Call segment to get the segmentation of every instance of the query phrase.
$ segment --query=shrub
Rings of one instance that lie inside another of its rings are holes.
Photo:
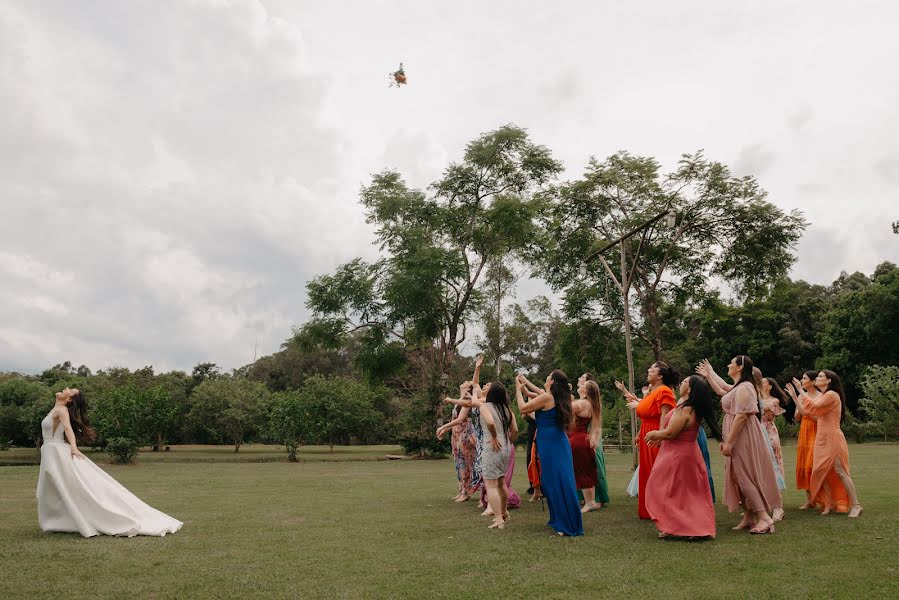
[[[130,438],[124,437],[115,437],[107,440],[105,451],[112,457],[114,462],[120,464],[126,464],[132,462],[138,453],[139,448],[139,444]]]
[[[399,443],[405,453],[411,455],[417,454],[421,457],[442,458],[446,456],[451,450],[450,441],[450,435],[444,436],[443,440],[437,440],[435,433],[426,433],[418,431],[404,433],[400,438]]]
[[[844,421],[841,426],[845,433],[857,443],[864,443],[867,439],[879,436],[883,434],[883,428],[879,423],[871,421],[861,421],[854,417],[851,413],[847,413]]]

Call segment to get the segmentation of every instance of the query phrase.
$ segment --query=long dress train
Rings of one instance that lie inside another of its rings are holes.
[[[37,491],[38,516],[41,529],[46,532],[76,532],[85,537],[100,535],[133,536],[138,535],[161,536],[178,531],[183,523],[147,505],[90,460],[72,457],[69,444],[64,441],[63,426],[58,423],[54,433],[52,412],[41,423],[43,441]]]

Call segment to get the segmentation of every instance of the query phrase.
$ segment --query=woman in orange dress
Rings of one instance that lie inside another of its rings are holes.
[[[804,413],[818,418],[814,452],[814,463],[809,482],[809,492],[813,504],[823,506],[822,516],[834,511],[841,512],[849,512],[849,517],[857,517],[863,510],[858,501],[856,489],[850,475],[848,448],[844,435],[841,430],[840,424],[846,413],[846,406],[842,383],[838,375],[834,371],[824,370],[816,375],[815,386],[821,394],[813,399],[803,392],[796,406],[802,405]],[[798,380],[794,380],[794,385],[799,384]]]
[[[660,450],[658,446],[650,446],[646,444],[645,437],[648,432],[660,430],[663,417],[677,405],[673,390],[673,387],[679,383],[679,374],[664,362],[658,361],[650,366],[647,372],[648,393],[641,400],[627,390],[621,382],[616,382],[616,387],[623,392],[628,401],[628,407],[636,410],[636,414],[641,420],[641,429],[634,442],[639,448],[638,512],[640,519],[652,519],[646,507],[646,484],[649,479],[654,462]]]
[[[800,421],[800,427],[797,440],[796,469],[796,487],[806,491],[806,502],[798,509],[805,510],[813,506],[812,498],[809,487],[814,458],[814,450],[817,428],[817,418],[805,413],[803,405],[798,399],[798,393],[804,393],[811,399],[816,399],[820,395],[814,384],[817,372],[813,370],[806,370],[803,375],[801,381],[793,379],[795,388],[788,384],[786,390],[793,400],[796,410],[794,418]]]

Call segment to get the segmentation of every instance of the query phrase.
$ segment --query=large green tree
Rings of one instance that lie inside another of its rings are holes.
[[[842,376],[845,384],[849,406],[854,409],[862,392],[860,385],[863,371],[869,365],[899,365],[899,267],[892,263],[886,262],[879,265],[870,278],[860,273],[849,275],[843,274],[831,287],[833,296],[829,310],[825,314],[816,337],[821,353],[816,362],[816,368],[834,370]]]
[[[195,431],[202,430],[214,439],[233,444],[235,453],[251,436],[268,433],[268,415],[269,393],[263,384],[245,379],[221,376],[203,381],[191,393],[191,410],[187,417]]]
[[[462,161],[451,164],[427,190],[410,189],[398,172],[384,171],[362,190],[361,199],[368,222],[375,227],[378,243],[386,257],[371,264],[358,258],[338,268],[335,273],[319,277],[308,284],[308,305],[315,316],[304,330],[332,339],[360,329],[376,330],[382,342],[400,341],[425,394],[417,394],[428,406],[418,432],[429,437],[459,347],[468,337],[468,329],[483,307],[483,286],[488,265],[502,259],[510,261],[527,253],[540,240],[536,220],[543,202],[541,192],[562,169],[546,147],[532,143],[524,130],[509,124],[479,137],[467,146]]]
[[[656,159],[619,152],[602,161],[591,160],[582,178],[559,187],[553,207],[546,220],[548,251],[541,255],[542,272],[555,289],[563,290],[573,306],[579,307],[581,318],[596,314],[617,316],[624,325],[627,342],[633,324],[633,333],[644,341],[658,360],[665,352],[663,311],[666,302],[684,306],[702,297],[712,281],[726,282],[742,300],[767,297],[775,283],[783,279],[795,259],[792,250],[807,223],[799,212],[784,212],[766,199],[767,194],[753,177],[735,177],[723,164],[706,159],[702,152],[683,156],[674,171],[663,175]],[[577,278],[582,259],[667,210],[674,217],[672,223],[663,218],[596,257],[599,265],[586,269],[584,279]],[[639,318],[630,324],[630,305],[639,310]]]

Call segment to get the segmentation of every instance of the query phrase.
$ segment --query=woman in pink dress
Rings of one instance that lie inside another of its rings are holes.
[[[697,442],[697,435],[704,422],[708,424],[714,437],[720,440],[721,436],[714,416],[712,391],[704,379],[696,374],[681,382],[680,391],[682,400],[674,410],[667,413],[663,421],[663,429],[647,432],[644,438],[648,446],[662,446],[646,485],[646,507],[658,530],[660,538],[672,536],[693,538],[698,537],[715,538],[716,532],[714,508],[706,465]]]
[[[754,381],[752,360],[747,355],[738,355],[728,364],[728,373],[735,385],[721,398],[721,406],[725,413],[721,450],[725,457],[725,503],[731,512],[743,509],[743,519],[734,529],[749,529],[752,534],[774,533],[774,520],[769,513],[776,509],[782,510],[782,500],[761,419],[759,397]]]

